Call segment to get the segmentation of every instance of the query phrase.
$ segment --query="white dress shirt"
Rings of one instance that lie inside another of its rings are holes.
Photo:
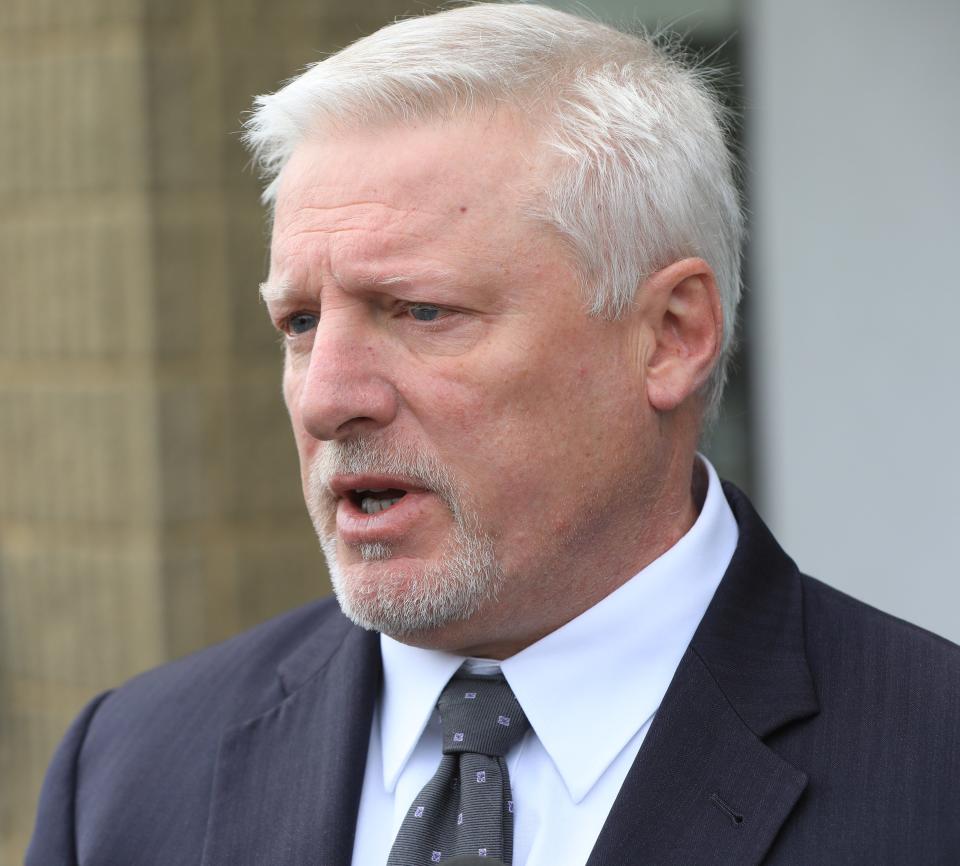
[[[554,632],[502,662],[470,660],[454,654],[408,646],[381,635],[384,685],[373,719],[353,853],[353,866],[384,866],[400,826],[415,797],[437,769],[441,757],[442,731],[435,705],[449,678],[464,664],[476,673],[502,671],[531,723],[531,731],[506,755],[514,803],[514,866],[577,866],[586,862],[679,663],[731,559],[738,540],[738,528],[713,467],[704,459],[709,484],[702,511],[691,529],[669,550],[601,601]]]

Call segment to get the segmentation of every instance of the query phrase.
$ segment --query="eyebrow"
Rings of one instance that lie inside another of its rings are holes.
[[[259,294],[263,302],[268,305],[280,303],[294,293],[294,289],[292,283],[287,278],[282,278],[276,281],[267,280],[259,284]]]

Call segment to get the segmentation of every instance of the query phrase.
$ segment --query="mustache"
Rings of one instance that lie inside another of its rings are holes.
[[[440,497],[455,514],[460,514],[460,499],[457,486],[449,470],[437,457],[420,447],[392,438],[367,435],[329,441],[323,444],[310,468],[308,480],[310,492],[314,502],[325,501],[332,503],[337,500],[329,484],[336,475],[355,474],[382,474],[403,477],[414,485],[431,491]]]

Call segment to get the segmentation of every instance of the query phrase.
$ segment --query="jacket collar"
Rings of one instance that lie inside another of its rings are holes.
[[[319,624],[302,646],[280,664],[278,672],[286,698],[263,715],[227,729],[222,736],[214,778],[203,866],[257,866],[269,863],[302,866],[350,862],[374,705],[379,690],[380,666],[377,635],[354,627],[336,610],[329,621]]]
[[[819,707],[806,654],[802,589],[798,567],[780,547],[745,495],[729,482],[723,486],[740,528],[740,539],[734,557],[691,643],[744,723],[759,737],[764,737],[788,723],[815,714]]]
[[[740,537],[736,553],[682,661],[588,861],[588,866],[612,863],[647,862],[660,864],[759,863],[804,791],[807,775],[778,756],[762,739],[781,727],[817,713],[818,705],[804,647],[802,588],[798,569],[777,544],[744,495],[730,484],[724,489],[738,521]]]

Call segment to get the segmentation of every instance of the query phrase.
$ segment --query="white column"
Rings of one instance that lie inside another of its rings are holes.
[[[776,534],[804,570],[876,606],[960,641],[960,457],[960,91],[960,4],[953,0],[804,0],[757,0],[748,6],[745,24],[748,166],[753,216],[752,272],[755,403],[762,504]]]

